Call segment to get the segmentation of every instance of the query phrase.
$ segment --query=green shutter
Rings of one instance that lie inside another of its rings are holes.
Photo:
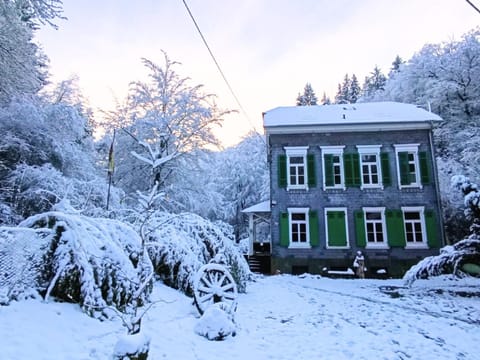
[[[391,186],[390,166],[389,161],[389,154],[383,151],[380,155],[381,164],[382,178],[383,186]]]
[[[330,186],[334,186],[334,182],[333,163],[333,155],[331,154],[325,154],[324,157],[324,167],[325,175],[324,173],[325,181],[325,186],[330,187]]]
[[[425,213],[425,219],[427,235],[427,242],[429,247],[432,248],[436,248],[440,247],[440,241],[435,213],[433,210],[426,210]]]
[[[392,247],[405,247],[406,245],[404,224],[403,217],[403,212],[400,210],[386,210],[386,216],[387,232],[388,244]]]
[[[286,155],[279,155],[278,158],[278,186],[281,188],[285,188],[287,185],[287,166]]]
[[[280,216],[280,246],[288,247],[290,239],[289,241],[290,236],[289,231],[289,217],[288,213],[281,213]]]
[[[308,182],[308,186],[311,187],[315,187],[316,185],[315,163],[315,158],[313,154],[308,154],[307,157],[307,162]]]
[[[350,187],[354,186],[358,187],[361,185],[360,170],[360,162],[358,153],[350,153],[348,154],[344,154],[343,158],[344,158],[345,181],[345,185]]]
[[[353,186],[361,187],[361,179],[360,162],[360,158],[358,153],[353,153],[352,155],[351,153],[352,159],[352,164],[353,182]]]
[[[430,185],[429,166],[428,156],[427,152],[419,152],[420,173],[421,177],[421,183],[424,185]]]
[[[356,239],[356,243],[358,247],[366,247],[366,235],[364,219],[364,215],[362,210],[359,210],[354,212],[355,221]]]
[[[409,178],[408,154],[408,153],[409,152],[399,152],[398,155],[399,166],[400,176],[400,181],[401,185],[409,185],[411,182]]]
[[[309,228],[310,244],[312,247],[315,246],[319,246],[319,224],[318,220],[317,211],[310,211],[309,216]]]
[[[347,237],[345,220],[345,215],[344,211],[327,211],[327,223],[328,231],[327,236],[328,240],[328,245],[331,246],[343,247],[347,246]]]

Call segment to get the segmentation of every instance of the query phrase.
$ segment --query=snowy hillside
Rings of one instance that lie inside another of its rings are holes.
[[[144,318],[143,331],[151,338],[150,359],[199,359],[203,360],[228,359],[397,359],[475,359],[478,355],[480,336],[479,330],[480,320],[480,279],[470,278],[455,280],[446,277],[416,281],[411,289],[403,288],[400,280],[336,280],[310,276],[298,277],[284,275],[268,277],[261,277],[248,285],[247,294],[240,294],[236,316],[237,334],[221,342],[210,341],[195,334],[194,329],[199,320],[199,316],[190,298],[159,283],[155,285],[152,299],[157,301]],[[99,359],[110,359],[117,338],[126,331],[119,320],[101,322],[85,315],[77,305],[29,300],[0,307],[0,343],[2,359],[66,359],[70,360]]]

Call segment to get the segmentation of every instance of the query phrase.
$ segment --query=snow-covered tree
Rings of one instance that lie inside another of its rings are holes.
[[[389,79],[395,76],[400,70],[401,66],[405,63],[399,55],[397,55],[392,63],[392,65],[389,73],[388,76]]]
[[[194,86],[188,85],[189,79],[180,77],[174,68],[179,63],[172,61],[164,52],[164,65],[159,65],[147,59],[142,60],[149,72],[149,82],[136,81],[132,83],[127,106],[118,117],[124,119],[121,130],[117,131],[116,150],[116,161],[115,182],[129,193],[133,193],[138,190],[147,191],[153,187],[155,183],[159,183],[159,188],[167,194],[172,176],[178,169],[178,162],[180,158],[189,156],[197,150],[209,146],[214,146],[219,143],[213,132],[214,128],[221,125],[223,116],[229,112],[219,110],[215,104],[213,95],[203,93],[200,85]]]
[[[349,104],[350,103],[356,103],[361,94],[361,89],[357,78],[355,74],[352,74],[350,81],[348,99]]]
[[[235,239],[238,240],[246,235],[247,227],[245,215],[240,211],[259,202],[269,199],[269,179],[265,140],[262,136],[255,132],[251,132],[237,145],[218,154],[218,163],[215,177],[217,180],[217,192],[221,194],[223,200],[221,204],[221,208],[218,212],[221,220],[226,221],[231,224],[234,228]]]
[[[306,106],[317,105],[318,100],[312,87],[310,83],[306,83],[305,87],[304,88],[303,94],[298,94],[296,101],[296,105],[299,106]]]
[[[370,75],[365,77],[365,80],[362,88],[363,96],[364,100],[369,100],[373,99],[384,91],[387,79],[378,66],[375,66],[373,70]]]
[[[344,79],[342,84],[339,83],[337,92],[335,96],[335,103],[338,104],[347,104],[349,103],[350,85],[351,81],[348,74],[345,74]]]
[[[104,197],[100,192],[106,191],[105,182],[98,178],[95,166],[95,158],[92,136],[86,119],[79,114],[76,108],[63,103],[52,104],[33,100],[18,100],[10,103],[8,107],[0,108],[0,131],[3,135],[0,139],[0,199],[19,215],[23,217],[50,210],[51,206],[63,198],[69,198],[74,206],[82,210],[100,208],[104,205]]]
[[[326,94],[325,91],[322,96],[321,103],[321,105],[329,105],[331,104],[331,100],[330,99]]]

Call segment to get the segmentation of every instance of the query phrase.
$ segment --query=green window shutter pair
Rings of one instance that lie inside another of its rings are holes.
[[[315,211],[310,211],[308,219],[309,219],[309,228],[310,246],[319,246],[319,226],[317,212]],[[280,246],[285,247],[289,246],[290,239],[289,217],[288,213],[280,213]]]
[[[329,187],[334,186],[334,181],[333,160],[333,155],[331,154],[325,154],[324,157],[324,167],[325,175],[324,173],[325,179],[325,186]]]
[[[362,210],[359,210],[354,212],[355,223],[356,237],[356,242],[358,247],[366,247],[366,235],[364,218],[364,214]]]
[[[401,185],[408,185],[416,181],[415,176],[409,172],[408,157],[408,152],[399,152],[398,157],[400,173],[400,181]],[[423,151],[418,153],[420,169],[416,169],[420,171],[420,176],[421,182],[424,186],[430,184],[429,163],[428,153]]]
[[[403,217],[403,212],[400,210],[386,210],[386,216],[387,234],[388,244],[392,247],[406,247],[405,231]]]
[[[427,243],[430,248],[436,248],[440,247],[440,240],[438,230],[436,217],[436,213],[432,210],[426,210],[425,213],[425,220],[427,236]]]
[[[345,220],[346,220],[344,211],[327,211],[327,231],[328,245],[331,246],[343,247],[347,246],[347,239],[346,224]]]
[[[382,177],[383,186],[391,186],[391,181],[390,168],[389,157],[388,153],[384,152],[380,153],[380,161],[381,165]]]
[[[278,155],[278,186],[281,188],[286,188],[287,184],[287,155]],[[313,154],[308,154],[307,157],[308,187],[315,187],[316,185],[315,163],[315,159]]]
[[[362,184],[361,183],[360,166],[359,155],[358,153],[349,153],[343,155],[344,159],[345,181],[345,186],[358,187]]]

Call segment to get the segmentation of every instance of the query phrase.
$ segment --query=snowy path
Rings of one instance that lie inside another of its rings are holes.
[[[364,359],[477,359],[480,352],[480,297],[451,296],[451,292],[480,292],[480,279],[452,281],[438,280],[415,283],[412,289],[399,288],[396,298],[379,291],[380,286],[398,287],[402,283],[397,280],[335,280],[311,276],[297,277],[283,276],[261,277],[248,285],[247,293],[239,296],[236,320],[238,327],[237,335],[220,342],[211,342],[195,334],[193,329],[199,317],[191,299],[158,283],[155,287],[153,297],[158,300],[144,318],[142,328],[151,338],[150,359],[208,360],[317,359],[353,360]],[[119,320],[100,322],[84,315],[76,305],[51,302],[47,304],[36,300],[28,300],[0,308],[0,359],[73,360],[109,360],[119,335],[126,332]]]

